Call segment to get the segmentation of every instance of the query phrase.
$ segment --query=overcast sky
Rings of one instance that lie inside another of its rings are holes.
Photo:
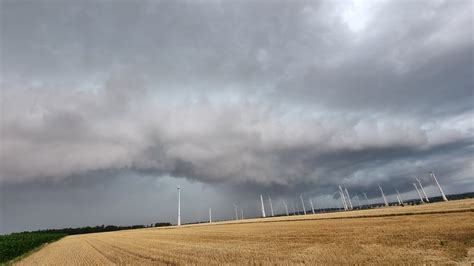
[[[242,207],[246,216],[259,215],[259,194],[271,196],[278,213],[283,211],[282,199],[295,205],[300,194],[316,203],[317,207],[337,207],[336,189],[339,183],[346,185],[352,195],[366,193],[373,202],[381,201],[377,185],[382,185],[391,200],[397,188],[406,199],[416,197],[412,184],[416,175],[421,178],[430,196],[439,195],[426,171],[434,171],[447,194],[474,191],[474,78],[474,8],[471,0],[401,1],[210,1],[160,1],[156,0],[118,1],[0,0],[0,193],[0,233],[37,229],[104,224],[139,224],[159,222],[176,222],[176,185],[182,184],[183,222],[205,221],[210,206],[216,219],[231,219],[234,203]]]

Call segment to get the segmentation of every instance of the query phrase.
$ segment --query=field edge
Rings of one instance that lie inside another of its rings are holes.
[[[48,245],[63,239],[68,236],[66,235],[60,238],[44,243],[37,247],[8,261],[6,262],[0,263],[0,266],[9,266],[13,265],[18,262],[39,251]]]

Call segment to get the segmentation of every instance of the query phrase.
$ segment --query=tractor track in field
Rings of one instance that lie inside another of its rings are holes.
[[[114,264],[116,263],[116,259],[115,261],[111,256],[109,256],[102,251],[93,244],[88,240],[87,239],[83,239],[83,241],[84,241],[96,251],[111,263]]]
[[[394,207],[339,213],[331,213],[302,216],[264,218],[245,220],[241,223],[233,222],[219,222],[208,224],[184,225],[180,227],[152,228],[69,236],[47,246],[19,261],[18,265],[105,265],[114,264],[125,265],[179,265],[186,264],[201,265],[296,264],[321,264],[325,265],[340,264],[449,264],[453,263],[468,264],[473,262],[474,238],[474,199],[440,203],[434,203],[422,206]]]

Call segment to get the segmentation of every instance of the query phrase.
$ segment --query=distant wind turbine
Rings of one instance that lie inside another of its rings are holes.
[[[302,199],[302,195],[300,195],[300,197],[302,205],[304,215],[306,215],[306,212],[303,197]]]
[[[416,184],[417,183],[413,183],[414,186],[418,195],[419,195],[421,203],[425,203],[421,194]]]
[[[180,203],[180,189],[181,189],[180,185],[177,186],[178,194],[178,226],[182,225],[181,224],[181,218]]]
[[[403,205],[404,205],[404,203],[398,190],[396,190],[399,201],[400,204]]]
[[[344,187],[347,197],[350,207],[350,210],[353,210],[353,207],[350,196],[346,187],[344,185]]]
[[[212,223],[212,211],[210,207],[209,210],[209,223]]]
[[[270,196],[268,196],[269,203],[270,205],[271,215],[273,218],[274,214],[272,203]]]
[[[238,220],[239,219],[238,214],[238,206],[236,204],[232,204],[234,205],[235,213],[235,220]]]
[[[346,202],[345,200],[344,193],[341,191],[339,191],[341,201],[343,205],[344,211],[348,211],[348,207]]]
[[[419,185],[424,196],[427,203],[429,203],[429,198],[428,198],[426,193],[421,183],[420,178],[419,180],[416,176],[415,178],[417,181]]]
[[[384,200],[385,206],[389,206],[389,205],[385,196],[383,190],[379,184],[379,188],[381,192],[383,200]]]
[[[264,218],[266,217],[265,212],[265,206],[264,208],[263,198],[261,194],[260,195],[261,201],[261,205],[262,217]]]
[[[347,211],[348,209],[348,205],[346,201],[344,193],[340,184],[339,185],[339,192],[341,199],[341,200],[343,204],[344,210]]]
[[[309,199],[310,205],[311,205],[312,213],[313,214],[315,214],[314,206],[312,200],[313,199]]]
[[[287,205],[285,201],[283,201],[284,207],[285,207],[286,215],[289,216],[288,206]]]
[[[397,193],[396,197],[399,204],[400,205],[402,205],[401,201],[398,194]]]
[[[438,181],[436,178],[435,174],[433,172],[429,172],[432,177],[434,180],[442,196],[442,198],[444,201],[448,201],[448,200]]]
[[[241,214],[241,218],[243,221],[244,217],[243,210],[244,209],[240,208]]]

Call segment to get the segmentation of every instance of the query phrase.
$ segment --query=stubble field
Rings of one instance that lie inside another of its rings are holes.
[[[69,236],[47,246],[17,263],[19,265],[79,265],[136,264],[347,264],[397,264],[408,263],[412,264],[431,263],[439,264],[454,263],[470,265],[474,260],[474,199],[417,206],[395,207],[347,212],[261,219],[249,219],[244,222],[227,222],[177,227],[132,230],[115,232]]]

